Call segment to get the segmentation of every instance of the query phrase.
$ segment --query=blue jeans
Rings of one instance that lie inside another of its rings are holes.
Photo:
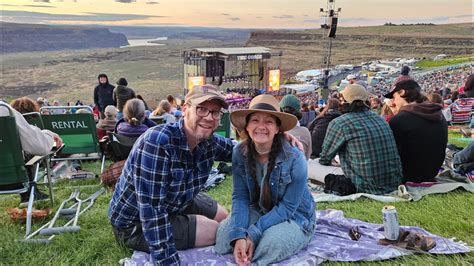
[[[257,263],[257,265],[266,265],[281,261],[295,254],[300,250],[308,245],[312,239],[315,229],[309,233],[304,233],[299,226],[299,225],[292,220],[289,220],[271,227],[264,231],[261,239],[253,254],[252,262]],[[230,244],[229,234],[230,230],[230,217],[229,217],[221,223],[217,231],[216,239],[215,252],[219,254],[224,254],[233,252],[233,248]],[[256,223],[263,214],[257,209],[253,207],[250,207],[250,218],[249,216],[250,225]]]

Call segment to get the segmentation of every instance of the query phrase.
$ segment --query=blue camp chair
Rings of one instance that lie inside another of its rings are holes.
[[[0,148],[0,194],[15,194],[27,192],[31,187],[27,210],[26,225],[26,237],[31,230],[34,196],[37,182],[46,175],[39,175],[41,162],[45,162],[46,166],[46,174],[48,179],[48,183],[51,205],[54,205],[53,194],[51,186],[52,182],[50,173],[49,160],[53,152],[43,156],[35,156],[25,164],[23,150],[22,151],[20,136],[16,124],[14,113],[10,106],[0,101],[0,108],[7,108],[9,111],[9,116],[0,116]],[[34,176],[32,181],[30,181],[27,168],[34,168]]]

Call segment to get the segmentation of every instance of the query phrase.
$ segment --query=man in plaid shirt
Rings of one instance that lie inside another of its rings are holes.
[[[389,126],[381,117],[374,113],[369,111],[368,103],[369,95],[362,86],[355,84],[350,84],[342,92],[342,98],[341,100],[344,114],[330,122],[327,131],[320,156],[319,163],[323,165],[330,165],[333,158],[338,154],[340,158],[342,169],[346,177],[350,178],[356,187],[358,193],[384,194],[396,190],[402,179],[402,169],[401,164],[393,134]]]
[[[145,132],[136,142],[115,188],[108,213],[116,240],[131,248],[149,253],[156,264],[163,265],[176,265],[180,262],[177,250],[210,245],[214,244],[218,224],[228,216],[227,211],[211,198],[199,192],[205,185],[214,161],[231,161],[233,144],[231,140],[213,134],[219,123],[222,113],[221,109],[229,107],[223,97],[213,85],[195,86],[185,97],[184,118],[178,123],[154,127]]]

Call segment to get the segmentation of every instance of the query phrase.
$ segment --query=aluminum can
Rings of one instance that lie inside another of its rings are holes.
[[[382,210],[383,221],[385,238],[388,240],[394,241],[398,239],[400,230],[399,227],[398,217],[396,209],[394,206],[384,206]]]

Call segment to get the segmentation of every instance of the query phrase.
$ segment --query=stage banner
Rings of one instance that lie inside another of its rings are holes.
[[[190,76],[192,77],[188,77],[188,91],[191,91],[194,86],[200,86],[204,85],[204,80],[205,80],[204,76]]]
[[[280,88],[280,70],[278,69],[274,69],[276,70],[270,70],[269,73],[269,91],[278,91]]]

